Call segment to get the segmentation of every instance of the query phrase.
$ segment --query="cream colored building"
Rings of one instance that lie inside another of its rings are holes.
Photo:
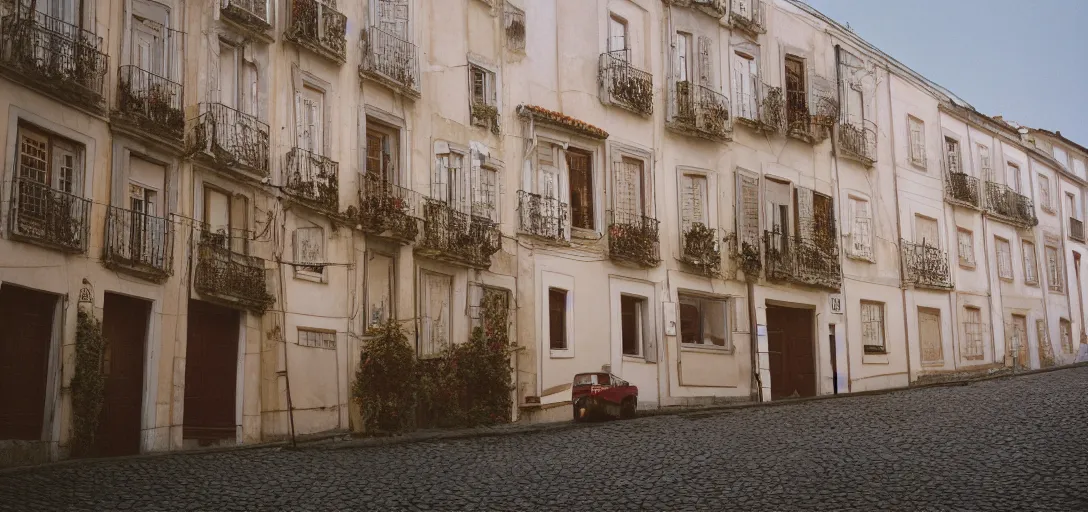
[[[1023,129],[984,115],[804,4],[790,0],[367,0],[279,0],[159,1],[18,0],[1,4],[0,185],[0,465],[67,458],[71,441],[77,310],[93,311],[107,336],[105,411],[96,448],[102,454],[146,453],[220,444],[247,444],[358,427],[349,395],[366,329],[391,317],[404,322],[421,358],[468,339],[485,297],[501,297],[512,325],[516,421],[569,419],[571,378],[577,372],[608,371],[638,386],[641,409],[788,398],[896,387],[947,374],[1071,362],[1084,334],[1079,263],[1084,247],[1085,149],[1051,132]]]

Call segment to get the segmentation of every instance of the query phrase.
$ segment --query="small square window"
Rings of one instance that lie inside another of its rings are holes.
[[[965,229],[959,229],[957,235],[959,265],[966,267],[975,267],[975,256],[973,244],[973,233]]]
[[[707,298],[691,295],[679,294],[679,317],[681,341],[686,345],[727,348],[733,348],[729,338],[728,319],[728,300]]]
[[[863,337],[863,348],[865,353],[870,353],[883,354],[887,352],[885,340],[884,304],[879,302],[867,301],[861,301],[861,309]]]

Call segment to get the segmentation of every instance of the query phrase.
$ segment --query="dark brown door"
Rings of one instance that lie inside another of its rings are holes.
[[[0,286],[0,440],[42,440],[42,435],[48,374],[48,364],[57,296],[11,285]]]
[[[813,310],[768,306],[767,313],[768,344],[771,379],[772,400],[795,397],[810,397],[816,395],[815,360],[814,353]]]
[[[183,438],[206,440],[233,439],[236,431],[235,398],[239,335],[239,313],[235,310],[197,300],[189,300],[186,363]]]
[[[103,334],[107,342],[104,361],[105,385],[103,408],[95,441],[97,455],[110,456],[139,454],[141,436],[145,351],[151,303],[145,300],[106,292],[104,303]]]

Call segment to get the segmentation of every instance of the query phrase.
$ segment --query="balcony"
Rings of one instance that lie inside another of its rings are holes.
[[[373,173],[358,174],[359,184],[359,209],[355,213],[350,206],[348,216],[356,219],[363,232],[397,241],[403,244],[409,244],[416,240],[419,230],[416,212],[420,202],[420,195],[416,192],[393,183]]]
[[[733,27],[753,35],[766,33],[765,7],[762,0],[732,0],[730,19]]]
[[[946,201],[952,204],[957,204],[974,208],[979,208],[981,205],[980,199],[979,180],[962,172],[948,172],[945,176],[945,197]]]
[[[691,0],[692,6],[706,14],[716,19],[721,19],[726,14],[727,0]]]
[[[830,81],[815,74],[809,74],[810,87],[808,93],[803,89],[787,90],[785,94],[785,102],[786,132],[787,136],[812,144],[817,144],[828,138],[840,115],[839,103]]]
[[[900,244],[904,268],[903,282],[917,287],[926,288],[948,290],[953,288],[947,252],[935,247],[924,240],[920,243],[916,243],[905,240],[901,240]]]
[[[100,51],[101,39],[91,32],[28,8],[20,2],[16,11],[0,20],[0,71],[25,85],[78,107],[82,107],[97,111],[103,111],[105,81],[108,65],[108,57]]]
[[[732,121],[730,117],[728,99],[723,95],[707,87],[697,85],[687,81],[676,82],[672,97],[673,117],[669,123],[669,127],[681,132],[716,141],[729,141],[732,130]]]
[[[876,160],[876,125],[871,121],[866,120],[860,123],[841,121],[838,126],[838,147],[844,157],[853,159],[867,166],[872,166]]]
[[[347,19],[345,15],[337,11],[335,0],[289,0],[290,13],[289,22],[284,38],[325,58],[339,65],[346,63],[346,33]]]
[[[771,132],[779,132],[785,127],[785,103],[781,87],[773,87],[758,81],[753,81],[752,90],[759,93],[735,93],[734,114],[736,120],[757,130]]]
[[[766,258],[765,270],[767,279],[771,281],[789,282],[837,291],[841,288],[842,274],[835,238],[825,235],[808,239],[775,231],[764,231],[764,242]]]
[[[171,143],[182,142],[185,125],[183,110],[182,85],[167,78],[132,65],[126,65],[119,68],[119,80],[118,109],[113,114],[113,118],[128,125],[142,133],[163,139]]]
[[[241,306],[261,314],[275,302],[275,298],[267,291],[265,272],[265,263],[263,259],[232,251],[229,247],[230,238],[223,232],[212,233],[205,227],[201,234],[201,239],[198,246],[198,258],[193,287],[202,294],[228,304]]]
[[[111,206],[107,208],[106,225],[106,236],[103,261],[104,265],[112,269],[133,274],[151,281],[160,282],[166,279],[172,272],[173,250],[173,229],[169,219],[135,211]]]
[[[688,229],[683,232],[682,243],[681,262],[688,266],[697,273],[709,277],[720,277],[722,272],[722,265],[721,242],[723,238],[717,230],[710,228],[699,222],[694,222]]]
[[[659,236],[659,221],[651,217],[632,212],[621,212],[609,211],[608,239],[609,255],[613,261],[629,263],[642,267],[655,267],[660,263]]]
[[[635,67],[630,64],[630,54],[628,50],[602,53],[599,59],[599,79],[603,101],[643,116],[651,116],[653,111],[653,87],[651,74]]]
[[[1069,217],[1070,233],[1070,238],[1077,241],[1085,242],[1084,229],[1084,223],[1080,220],[1075,218]]]
[[[264,40],[272,41],[268,33],[272,28],[269,9],[269,0],[221,0],[220,14],[222,18],[233,23]]]
[[[1038,220],[1035,214],[1032,201],[1028,198],[999,183],[986,182],[986,208],[989,213],[1009,223],[1023,227],[1032,227],[1038,224]]]
[[[334,214],[339,213],[339,190],[338,163],[324,156],[297,147],[291,149],[285,157],[283,170],[284,174],[284,191],[299,201],[312,207]]]
[[[259,177],[267,177],[270,171],[269,135],[269,126],[253,116],[219,103],[200,103],[198,117],[189,122],[187,146],[194,157],[223,170],[239,169]]]
[[[421,98],[421,86],[418,62],[418,51],[416,45],[378,27],[371,27],[363,33],[363,46],[364,56],[360,69],[360,78],[374,80],[411,98]]]
[[[518,195],[519,230],[522,233],[553,241],[563,241],[567,239],[568,217],[568,205],[554,198],[519,190]]]
[[[501,234],[494,222],[488,219],[468,214],[440,200],[425,198],[423,204],[423,212],[424,228],[422,237],[416,246],[416,251],[424,256],[475,268],[488,268],[491,264],[491,256],[501,248]]]
[[[740,237],[735,233],[728,233],[723,240],[726,245],[732,265],[732,269],[742,271],[745,281],[754,281],[758,279],[763,267],[758,231],[746,239]],[[736,277],[735,272],[732,277]]]
[[[512,51],[521,52],[525,51],[526,29],[526,23],[524,11],[509,2],[505,2],[504,9],[504,31],[507,48]]]
[[[90,223],[91,201],[53,188],[49,186],[24,177],[14,179],[11,186],[12,194],[9,216],[10,233],[12,238],[71,253],[84,253],[88,245],[88,230]]]

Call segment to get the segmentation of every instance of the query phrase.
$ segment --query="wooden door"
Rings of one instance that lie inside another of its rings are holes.
[[[1009,337],[1008,350],[1010,354],[1015,356],[1014,367],[1025,369],[1030,368],[1029,348],[1028,343],[1026,317],[1021,315],[1012,315],[1012,329]]]
[[[106,293],[105,297],[102,329],[107,345],[103,364],[105,380],[104,403],[95,440],[95,451],[97,455],[110,456],[137,454],[140,452],[145,351],[151,302],[116,294]]]
[[[235,437],[237,420],[235,415],[236,383],[239,343],[239,313],[231,309],[198,300],[189,300],[186,359],[183,438],[205,440],[231,439]]]
[[[943,351],[941,334],[940,311],[936,309],[919,307],[918,310],[918,325],[921,350],[921,360],[923,364],[932,364],[941,362],[943,359]]]
[[[778,307],[767,307],[768,348],[770,355],[770,364],[772,400],[801,397],[816,396],[815,358],[813,330],[813,314],[812,310]]]
[[[0,440],[42,440],[48,372],[48,365],[54,316],[57,296],[11,285],[0,286]]]

